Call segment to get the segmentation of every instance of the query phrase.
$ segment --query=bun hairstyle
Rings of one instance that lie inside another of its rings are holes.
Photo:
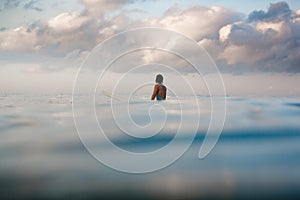
[[[159,73],[156,77],[155,83],[156,81],[156,83],[160,83],[160,85],[163,81],[163,76],[160,74]]]

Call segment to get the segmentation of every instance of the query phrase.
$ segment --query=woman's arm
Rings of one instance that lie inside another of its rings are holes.
[[[158,85],[155,85],[154,88],[153,93],[151,97],[151,100],[154,100],[156,96],[158,89]]]

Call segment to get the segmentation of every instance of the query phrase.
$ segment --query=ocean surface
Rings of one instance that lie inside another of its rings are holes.
[[[218,141],[210,153],[204,159],[199,159],[198,154],[206,133],[211,117],[209,97],[197,97],[200,112],[199,125],[196,131],[194,122],[199,116],[189,97],[178,100],[171,98],[164,102],[151,102],[144,96],[133,99],[129,103],[119,98],[114,102],[114,108],[120,109],[113,115],[111,111],[111,102],[109,97],[100,97],[95,100],[95,113],[104,132],[111,141],[120,148],[133,152],[140,153],[153,151],[168,145],[174,138],[179,127],[187,136],[196,134],[191,145],[178,160],[171,164],[153,172],[137,174],[123,172],[113,169],[98,161],[86,148],[80,139],[82,135],[91,141],[97,151],[120,161],[124,164],[136,165],[138,168],[142,164],[129,159],[119,157],[102,140],[76,130],[72,109],[72,96],[68,94],[46,95],[0,94],[0,197],[9,198],[97,198],[104,197],[128,199],[138,198],[149,199],[161,198],[165,199],[212,198],[244,198],[267,197],[277,198],[288,197],[296,198],[300,196],[300,97],[228,97],[226,105],[226,117],[223,129]],[[77,102],[82,98],[82,104],[78,103],[76,117],[79,122],[94,131],[90,124],[95,116],[86,111],[85,95],[78,95]],[[223,97],[216,100],[214,117],[221,120],[224,113],[218,106],[224,102]],[[184,137],[180,137],[175,140],[174,152],[186,141]],[[186,113],[184,125],[180,125],[182,112]],[[134,133],[137,138],[123,133],[125,129]],[[129,112],[134,126],[126,121]],[[146,160],[143,165],[157,164]],[[133,129],[136,127],[143,128],[140,132]],[[128,112],[121,110],[127,106]]]

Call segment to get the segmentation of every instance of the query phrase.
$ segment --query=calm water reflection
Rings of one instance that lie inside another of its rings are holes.
[[[300,195],[300,113],[300,98],[228,98],[228,110],[224,130],[218,143],[209,156],[202,160],[197,158],[198,152],[201,145],[210,116],[205,110],[209,99],[205,98],[199,98],[202,110],[200,128],[192,146],[179,160],[169,167],[153,173],[137,175],[122,173],[111,169],[99,163],[85,149],[78,137],[72,116],[71,95],[1,95],[0,100],[0,196],[10,198],[23,197],[50,198],[120,197],[125,198],[141,197],[146,198],[183,198],[210,197],[214,198],[271,196],[275,197],[290,196],[295,197]],[[173,138],[173,125],[167,128],[159,135],[150,139],[138,139],[134,140],[124,136],[114,126],[111,118],[107,116],[103,119],[113,142],[121,147],[132,151],[145,152],[164,146]],[[139,101],[132,104],[133,108],[133,118],[137,123],[148,124],[149,118],[141,113],[142,108],[151,102]],[[110,108],[108,103],[96,105],[97,113],[101,117],[101,113]],[[180,114],[174,109],[169,116],[171,121],[175,124]],[[101,151],[111,152],[96,139],[95,143]],[[190,117],[193,117],[193,108],[190,108]],[[190,134],[187,127],[186,133]],[[86,119],[87,125],[90,120]],[[82,112],[84,117],[84,106]]]

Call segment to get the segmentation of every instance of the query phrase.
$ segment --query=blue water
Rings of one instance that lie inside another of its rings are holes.
[[[178,161],[167,167],[151,173],[141,174],[132,174],[120,172],[110,168],[100,163],[89,154],[79,139],[73,120],[71,96],[66,94],[56,95],[27,95],[10,94],[0,96],[0,196],[8,198],[84,198],[88,197],[143,198],[197,198],[201,197],[210,198],[243,198],[266,197],[279,198],[289,196],[293,198],[300,196],[300,97],[285,97],[253,98],[231,97],[227,99],[227,113],[223,131],[216,145],[208,156],[203,159],[198,159],[198,152],[203,141],[210,116],[206,109],[209,102],[209,97],[199,97],[201,118],[197,134],[191,146]],[[110,100],[104,104],[102,100],[96,103],[97,114],[112,142],[121,148],[134,152],[143,152],[152,151],[168,144],[174,137],[176,122],[180,119],[176,104],[169,107],[171,113],[167,119],[169,123],[159,134],[148,138],[134,138],[124,135],[115,125],[111,116],[103,113],[110,110]],[[132,103],[132,118],[137,124],[147,125],[150,119],[148,113],[142,111],[154,102],[138,100]],[[109,147],[105,146],[102,141],[91,139],[99,150],[110,153]],[[90,121],[85,114],[85,108],[83,104],[82,108],[82,118],[88,126]],[[195,109],[187,108],[189,117],[193,118]],[[185,139],[183,136],[177,143],[179,147]],[[185,129],[187,136],[191,133],[188,125]],[[161,111],[156,111],[153,116],[159,115]],[[167,106],[171,103],[165,102]]]

